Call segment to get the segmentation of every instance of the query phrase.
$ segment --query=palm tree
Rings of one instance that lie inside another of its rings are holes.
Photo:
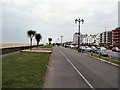
[[[27,32],[28,37],[30,37],[30,44],[31,48],[29,49],[32,49],[32,40],[36,32],[37,31],[30,30],[28,31]]]
[[[40,41],[42,38],[41,34],[35,34],[35,38],[37,42],[37,47],[38,49],[38,45]]]
[[[52,38],[48,38],[49,44],[50,46],[52,39]]]

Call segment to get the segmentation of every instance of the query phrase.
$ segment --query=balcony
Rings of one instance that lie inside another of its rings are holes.
[[[119,36],[113,36],[113,38],[119,38]]]
[[[112,36],[115,36],[120,34],[112,34]]]
[[[112,38],[112,40],[119,40],[119,38]]]
[[[116,31],[118,32],[114,32],[111,34],[118,34],[120,32]]]
[[[120,44],[113,44],[113,46],[118,46]]]

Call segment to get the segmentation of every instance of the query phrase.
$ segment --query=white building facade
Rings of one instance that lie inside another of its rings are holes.
[[[73,44],[78,44],[78,38],[79,34],[77,33],[76,32],[73,36]],[[83,37],[85,36],[82,34],[80,34],[80,41],[79,39],[80,44],[82,44],[84,40]]]
[[[81,34],[80,37],[80,44],[91,44],[98,45],[99,41],[98,43],[98,37],[97,37],[94,35],[89,34],[91,35],[83,34]],[[75,33],[73,36],[73,44],[78,44],[78,35],[79,37],[78,33]]]

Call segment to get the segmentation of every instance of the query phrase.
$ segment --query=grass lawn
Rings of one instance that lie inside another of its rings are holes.
[[[45,73],[46,75],[46,69],[47,69],[46,65],[48,65],[50,54],[51,53],[46,53],[24,52],[20,52],[20,53],[9,55],[2,58],[2,87],[5,88],[42,88],[44,83]]]
[[[43,46],[39,46],[39,48],[52,48],[54,46],[52,45],[47,45]]]

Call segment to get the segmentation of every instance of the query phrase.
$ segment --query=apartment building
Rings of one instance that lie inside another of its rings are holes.
[[[100,33],[100,40],[99,45],[102,46],[109,48],[112,47],[112,31],[107,31]]]
[[[120,49],[120,27],[118,27],[113,30],[112,31],[112,46],[115,47],[119,47]]]

